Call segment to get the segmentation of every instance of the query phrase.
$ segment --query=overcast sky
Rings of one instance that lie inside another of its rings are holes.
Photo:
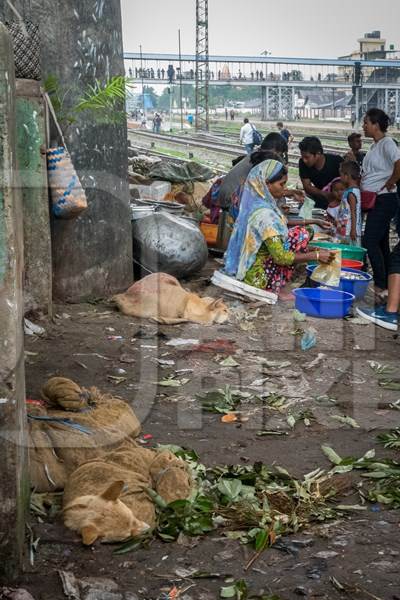
[[[351,52],[357,48],[356,40],[366,32],[380,30],[388,45],[394,42],[396,50],[400,48],[400,0],[309,0],[209,0],[209,54],[229,54],[257,55],[265,50],[270,51],[273,56],[334,58]],[[125,51],[138,51],[141,43],[144,52],[177,52],[177,30],[181,29],[182,53],[195,53],[195,0],[121,0]]]

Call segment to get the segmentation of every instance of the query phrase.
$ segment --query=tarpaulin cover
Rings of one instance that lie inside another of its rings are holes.
[[[149,172],[149,176],[154,179],[169,181],[173,183],[192,181],[207,181],[213,177],[214,173],[208,168],[195,162],[189,162],[182,164],[177,164],[164,161],[153,166]]]

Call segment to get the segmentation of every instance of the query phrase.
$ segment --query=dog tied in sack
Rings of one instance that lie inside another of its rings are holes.
[[[140,431],[140,425],[130,406],[121,399],[101,393],[96,387],[85,389],[69,379],[55,376],[47,382],[41,392],[42,399],[29,406],[30,477],[32,489],[40,493],[64,489],[63,504],[64,525],[81,535],[84,544],[89,545],[96,541],[115,542],[139,535],[156,525],[156,512],[152,494],[157,494],[167,503],[190,497],[193,484],[188,464],[167,450],[142,448],[135,440]]]
[[[154,502],[148,491],[152,490],[162,498],[167,504],[176,500],[189,498],[192,487],[192,480],[186,463],[168,451],[158,451],[142,448],[128,439],[121,447],[104,455],[98,459],[87,462],[74,471],[67,481],[64,492],[64,524],[81,535],[84,545],[91,545],[98,539],[103,542],[116,542],[137,536],[154,527],[156,522],[156,514]]]
[[[229,311],[222,299],[216,299],[208,297],[201,297],[194,293],[186,291],[175,277],[164,273],[154,273],[133,284],[125,293],[117,295],[113,299],[123,314],[136,317],[152,319],[164,324],[176,324],[186,322],[193,322],[208,325],[215,323],[225,323],[229,318]]]

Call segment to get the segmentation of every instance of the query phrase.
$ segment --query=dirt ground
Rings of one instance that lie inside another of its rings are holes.
[[[108,303],[56,306],[53,321],[32,319],[46,328],[45,337],[26,337],[27,398],[39,398],[41,387],[50,376],[59,375],[72,378],[84,387],[93,385],[126,399],[142,422],[143,434],[152,434],[151,443],[172,443],[195,449],[204,464],[251,464],[257,461],[281,466],[297,477],[321,467],[328,470],[331,466],[321,450],[322,443],[331,446],[342,456],[360,456],[375,447],[378,457],[396,457],[396,451],[386,451],[376,438],[378,433],[400,425],[400,412],[390,407],[400,393],[381,388],[367,360],[374,360],[387,365],[398,365],[399,341],[392,333],[356,322],[307,319],[303,324],[295,322],[289,306],[256,308],[225,295],[233,314],[229,324],[206,327],[195,325],[163,326],[122,316]],[[57,519],[42,524],[32,515],[31,524],[34,539],[40,538],[32,565],[27,558],[25,572],[18,583],[38,600],[66,599],[58,570],[71,572],[78,578],[102,578],[105,589],[85,596],[82,600],[155,600],[176,585],[182,592],[179,598],[189,600],[217,598],[226,578],[245,579],[251,594],[288,600],[302,597],[334,600],[341,598],[395,600],[400,598],[399,562],[400,550],[399,512],[367,503],[364,510],[348,511],[334,521],[313,524],[301,532],[284,539],[284,543],[265,551],[248,571],[243,569],[255,550],[225,538],[217,531],[207,536],[169,544],[156,540],[147,548],[120,556],[112,555],[113,546],[96,544],[89,549]],[[228,385],[241,390],[256,389],[263,375],[257,357],[291,362],[289,369],[301,372],[291,380],[271,374],[261,386],[284,387],[292,402],[290,409],[295,415],[307,410],[312,420],[307,428],[301,420],[292,429],[287,423],[288,412],[270,411],[250,406],[243,410],[244,423],[223,423],[219,414],[203,413],[195,394]],[[191,351],[189,346],[168,346],[168,340],[178,337],[203,341],[220,339],[233,341],[230,353],[239,366],[222,367],[219,353]],[[210,262],[200,276],[188,283],[192,289],[217,297],[219,290],[209,285],[208,277],[216,265]],[[316,329],[317,343],[313,349],[301,351],[299,335],[294,335],[297,327]],[[183,387],[158,387],[157,382],[180,369],[188,370],[177,375],[190,379]],[[360,504],[360,499],[354,487],[340,498],[341,504]],[[352,416],[361,427],[355,428],[331,418],[335,415]],[[287,435],[256,436],[259,430],[283,430]],[[209,575],[201,579],[189,578],[192,566]],[[173,360],[175,364],[164,369],[155,359]],[[324,355],[315,367],[307,367],[320,353]],[[350,586],[345,593],[337,583]],[[354,486],[361,481],[357,475]]]

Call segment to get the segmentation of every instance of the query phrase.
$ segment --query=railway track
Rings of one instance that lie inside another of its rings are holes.
[[[198,134],[195,136],[181,136],[165,134],[157,134],[141,130],[130,130],[129,135],[152,141],[158,141],[164,144],[171,144],[181,146],[185,146],[188,151],[191,148],[207,149],[217,153],[235,157],[243,153],[243,147],[237,144],[226,142],[221,144],[219,140],[211,139],[208,134]],[[290,167],[297,168],[300,155],[298,152],[290,152],[288,166]],[[334,151],[340,154],[343,154],[347,151],[343,148],[341,152],[338,148],[333,148]],[[165,152],[159,155],[168,156]],[[330,148],[324,147],[328,150]]]

